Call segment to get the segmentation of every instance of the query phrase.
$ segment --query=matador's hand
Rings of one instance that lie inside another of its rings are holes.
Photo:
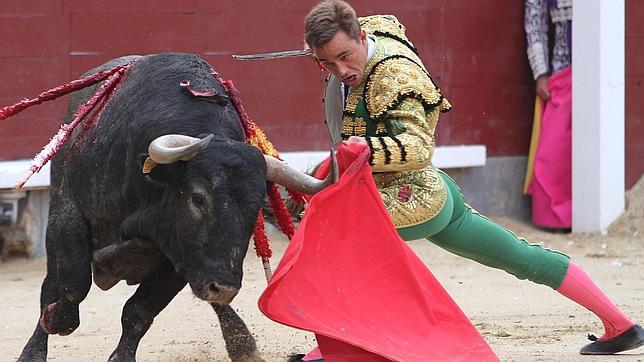
[[[366,139],[363,137],[355,136],[351,136],[346,140],[342,142],[342,143],[346,145],[353,143],[355,143],[367,145]]]

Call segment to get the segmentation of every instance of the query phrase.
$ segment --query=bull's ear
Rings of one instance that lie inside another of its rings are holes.
[[[145,181],[151,184],[161,187],[167,187],[169,184],[177,181],[185,171],[186,162],[178,162],[166,165],[157,163],[152,160],[146,152],[139,155],[138,164]]]
[[[150,174],[153,168],[157,166],[157,163],[155,162],[146,154],[146,156],[142,164],[142,173],[148,175],[146,174]]]
[[[157,165],[149,156],[146,152],[139,155],[139,165],[145,181],[151,184],[163,186],[166,184],[157,180],[151,175],[152,171]]]
[[[149,154],[147,153],[140,153],[137,158],[138,166],[142,173],[146,174],[150,172],[147,172],[143,171],[145,167],[145,163],[149,161],[146,160],[149,159]]]

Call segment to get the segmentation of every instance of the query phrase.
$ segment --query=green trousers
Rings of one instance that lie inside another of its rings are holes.
[[[444,180],[448,189],[448,198],[444,207],[436,217],[422,224],[410,227],[397,229],[399,234],[404,240],[412,240],[426,238],[435,244],[455,254],[478,262],[487,266],[503,270],[521,279],[525,279],[557,289],[563,280],[566,273],[570,259],[567,255],[531,244],[473,210],[465,201],[456,183],[446,174],[439,170],[440,174]]]

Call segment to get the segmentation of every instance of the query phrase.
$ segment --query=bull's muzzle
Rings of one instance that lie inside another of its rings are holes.
[[[239,289],[234,287],[222,285],[222,284],[214,280],[208,280],[202,282],[200,289],[195,291],[195,295],[199,298],[209,303],[228,304],[232,301],[239,291]]]

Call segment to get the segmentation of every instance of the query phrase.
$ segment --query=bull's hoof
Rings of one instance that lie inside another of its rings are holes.
[[[32,351],[23,351],[19,358],[15,361],[20,362],[45,362],[46,360],[46,352],[38,351],[37,350],[34,354]]]
[[[134,353],[130,353],[126,352],[125,353],[117,351],[114,351],[110,357],[109,356],[108,362],[133,362],[136,360],[135,355]]]
[[[28,356],[22,356],[22,355],[15,361],[18,362],[46,362],[46,358],[40,357],[41,356],[36,357]]]
[[[77,306],[69,306],[65,307],[66,303],[53,302],[55,303],[47,305],[43,310],[39,323],[41,328],[48,334],[58,334],[62,336],[71,334],[80,325],[79,315]]]
[[[644,345],[644,328],[638,325],[634,325],[634,326],[617,336],[613,338],[605,340],[600,340],[593,336],[588,338],[594,341],[581,348],[580,354],[587,355],[608,355],[617,353],[637,348]]]

